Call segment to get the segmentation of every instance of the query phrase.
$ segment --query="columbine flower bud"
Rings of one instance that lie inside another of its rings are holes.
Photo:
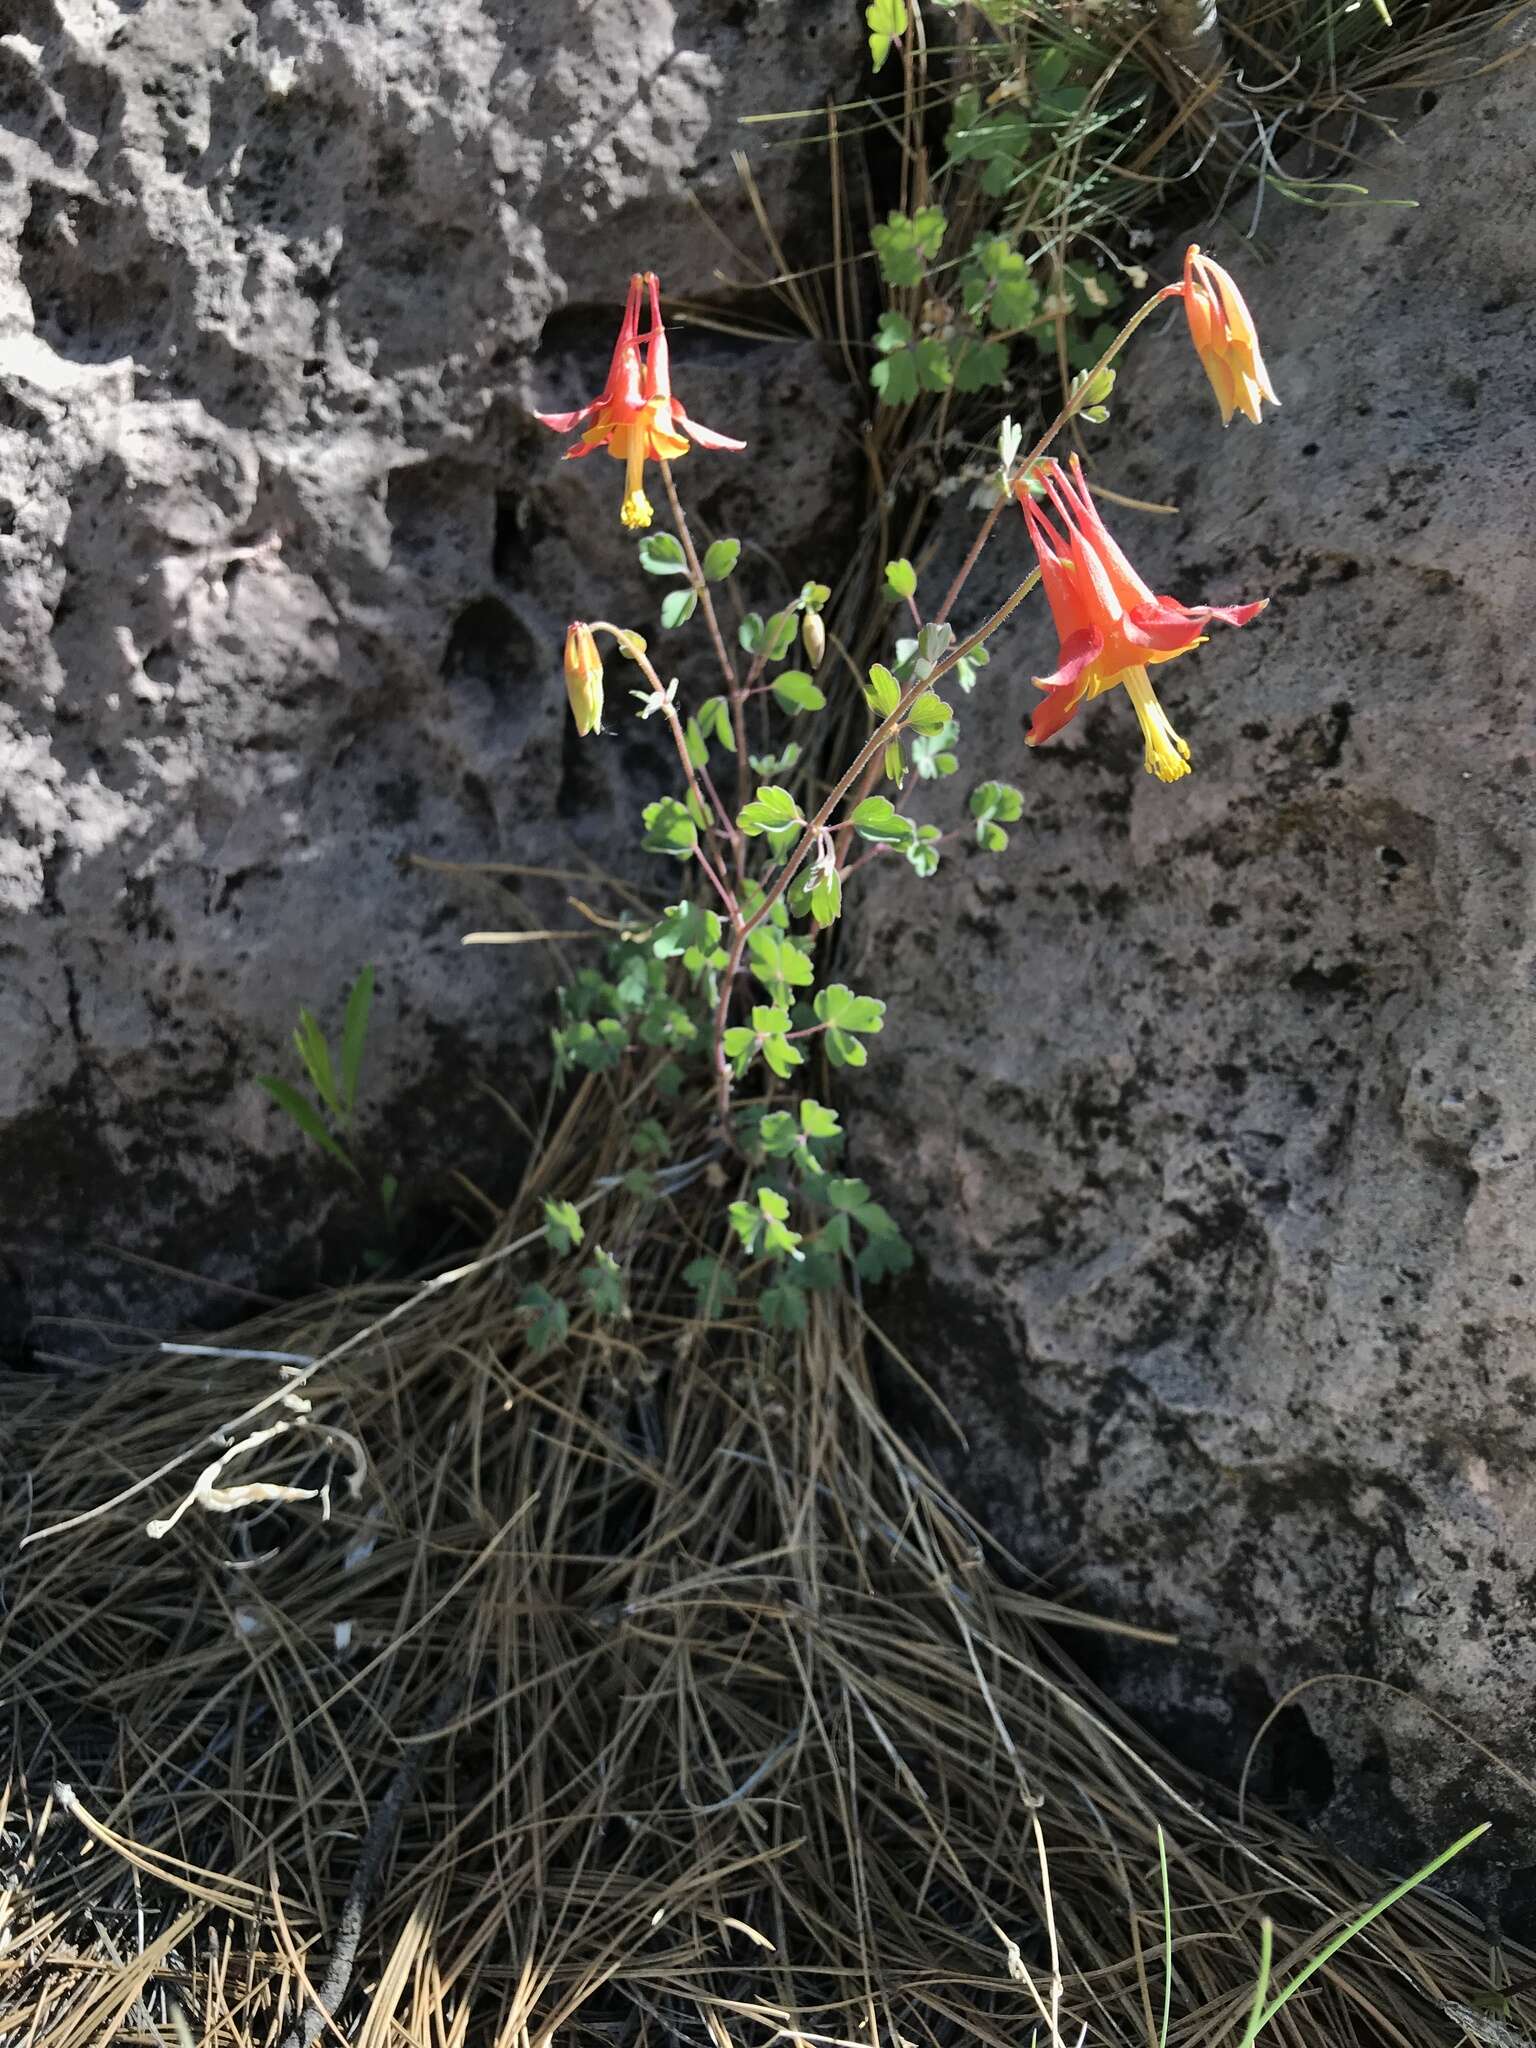
[[[1251,314],[1235,281],[1223,268],[1191,244],[1186,255],[1182,295],[1192,341],[1217,399],[1224,427],[1239,410],[1254,424],[1261,424],[1263,400],[1279,404],[1264,363]]]
[[[568,629],[564,653],[564,672],[569,701],[578,733],[584,736],[600,731],[604,699],[604,670],[591,627],[583,622],[572,622]]]
[[[808,610],[802,615],[801,632],[802,642],[809,665],[813,671],[818,668],[825,652],[826,640],[825,628],[819,613]]]

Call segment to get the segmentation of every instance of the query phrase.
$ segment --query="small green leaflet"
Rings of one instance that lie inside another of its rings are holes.
[[[785,670],[773,682],[773,693],[781,709],[793,716],[801,712],[814,712],[825,708],[826,697],[807,672],[796,670]]]
[[[873,69],[877,72],[882,68],[896,39],[905,33],[908,25],[907,10],[903,0],[871,0],[865,11],[865,19],[869,32],[868,39]]]
[[[909,217],[893,210],[884,225],[875,225],[871,231],[871,240],[877,254],[885,283],[899,287],[914,286],[922,282],[928,264],[938,252],[946,230],[946,219],[941,209],[928,205]]]
[[[697,594],[692,588],[670,591],[661,606],[661,623],[665,629],[675,629],[686,623],[692,617],[698,602]]]
[[[834,870],[819,871],[809,899],[811,914],[818,927],[824,928],[834,923],[840,914],[842,901],[841,879]]]
[[[721,581],[730,576],[737,564],[741,551],[741,542],[733,538],[722,538],[711,543],[703,558],[702,567],[706,579],[711,582]]]
[[[930,690],[918,697],[908,711],[908,722],[911,729],[919,735],[931,737],[942,733],[952,722],[951,708]]]
[[[558,1256],[563,1256],[582,1242],[585,1234],[578,1210],[571,1201],[546,1198],[543,1205],[546,1222],[545,1233],[551,1248]]]
[[[817,1019],[831,1028],[862,1034],[874,1034],[882,1031],[886,1004],[880,999],[858,995],[844,984],[834,983],[819,990],[813,1003]]]
[[[901,694],[900,686],[891,671],[881,663],[872,663],[869,672],[869,685],[864,694],[871,707],[880,718],[888,717],[897,709]]]
[[[917,575],[912,563],[904,557],[885,563],[885,581],[888,595],[899,601],[914,598],[917,587]]]
[[[861,802],[852,813],[852,821],[861,838],[875,845],[903,845],[913,837],[916,829],[912,821],[898,813],[888,797],[872,796]]]
[[[642,842],[645,850],[682,859],[690,858],[697,842],[697,828],[686,807],[675,798],[664,797],[645,807],[643,814],[644,833]]]
[[[668,532],[648,533],[639,543],[638,556],[641,568],[651,575],[668,576],[687,573],[686,555],[681,543]]]
[[[766,784],[759,787],[756,800],[747,804],[739,814],[737,822],[747,836],[754,837],[763,833],[790,828],[802,822],[796,800],[788,790],[778,785]]]

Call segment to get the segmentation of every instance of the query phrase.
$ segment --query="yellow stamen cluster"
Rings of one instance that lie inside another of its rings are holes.
[[[1144,739],[1144,763],[1147,771],[1165,783],[1171,783],[1190,773],[1190,749],[1172,727],[1151,686],[1145,668],[1136,668],[1126,672],[1121,679],[1136,711]]]

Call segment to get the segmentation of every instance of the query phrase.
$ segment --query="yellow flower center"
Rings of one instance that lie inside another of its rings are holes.
[[[1151,686],[1145,668],[1127,670],[1122,680],[1135,709],[1144,739],[1144,763],[1147,771],[1166,783],[1171,783],[1190,773],[1190,749],[1172,727]]]
[[[653,516],[653,508],[643,489],[637,488],[626,493],[621,509],[621,520],[626,529],[642,530],[650,526]]]

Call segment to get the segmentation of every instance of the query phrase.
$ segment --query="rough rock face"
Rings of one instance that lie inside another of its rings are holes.
[[[1186,1652],[1141,1665],[1142,1701],[1237,1736],[1294,1683],[1328,1672],[1381,1678],[1435,1707],[1527,1769],[1536,1755],[1531,1646],[1536,1613],[1536,867],[1536,682],[1528,609],[1536,575],[1530,335],[1536,272],[1528,65],[1455,88],[1366,177],[1376,197],[1416,196],[1418,210],[1265,211],[1270,266],[1234,237],[1216,248],[1247,279],[1284,409],[1258,432],[1240,421],[1224,436],[1179,322],[1132,358],[1094,473],[1132,498],[1178,502],[1178,519],[1109,512],[1154,587],[1199,602],[1272,594],[1269,614],[1156,674],[1165,705],[1194,750],[1194,777],[1167,788],[1143,774],[1133,710],[1117,691],[1034,756],[1021,744],[1033,673],[1055,665],[1043,605],[1005,634],[963,720],[962,766],[1021,784],[1027,811],[1004,858],[957,857],[927,884],[883,868],[863,914],[852,978],[893,1002],[856,1125],[857,1153],[927,1252],[926,1284],[908,1297],[901,1335],[973,1431],[963,1482],[997,1532],[1115,1616],[1181,1632]],[[1423,1710],[1368,1687],[1331,1684],[1308,1692],[1291,1719],[1291,1787],[1322,1803],[1347,1780],[1380,1829],[1394,1811],[1439,1831],[1467,1812],[1526,1802]],[[1026,567],[1024,536],[1010,516],[959,613],[962,625],[990,611]]]
[[[235,0],[14,0],[0,20],[0,1332],[2,1342],[59,1313],[164,1325],[199,1301],[108,1250],[123,1247],[230,1280],[305,1278],[333,1183],[251,1081],[278,1065],[299,1000],[332,1019],[364,960],[381,972],[365,1097],[381,1160],[463,1168],[494,1183],[513,1133],[467,1086],[476,1071],[515,1093],[538,1067],[546,970],[535,950],[461,952],[460,930],[517,921],[493,885],[405,867],[403,854],[567,867],[618,859],[656,770],[650,733],[577,749],[564,716],[558,654],[565,621],[638,586],[607,458],[566,466],[529,409],[576,404],[601,385],[627,273],[643,261],[676,293],[705,297],[764,253],[730,159],[744,114],[817,104],[857,73],[857,16],[807,27],[789,0],[604,0],[574,8],[501,0],[281,0],[255,11]],[[751,530],[794,571],[835,522],[841,388],[805,342],[747,344],[684,330],[673,338],[677,384],[697,416],[774,447],[757,460],[699,455],[679,474],[708,531]],[[787,231],[818,202],[815,152],[757,152],[768,208]],[[528,883],[524,923],[573,923],[559,893]],[[50,1331],[45,1348],[78,1352],[81,1333]]]

